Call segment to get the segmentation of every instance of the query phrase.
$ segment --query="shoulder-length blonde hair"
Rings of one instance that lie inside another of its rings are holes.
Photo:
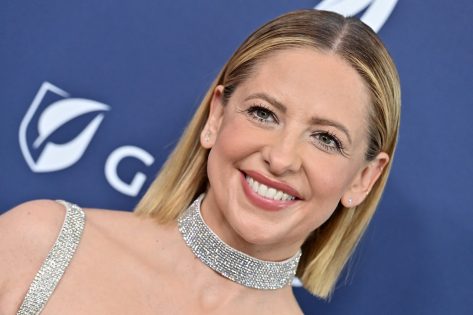
[[[372,160],[380,152],[385,152],[392,158],[364,201],[355,208],[345,208],[340,202],[338,208],[328,220],[311,234],[302,246],[302,255],[297,274],[306,288],[312,293],[322,298],[329,297],[343,268],[360,239],[374,213],[383,191],[391,166],[398,135],[400,115],[400,85],[395,65],[377,35],[367,26],[356,18],[347,18],[332,12],[309,10],[302,10],[283,15],[267,23],[250,35],[236,51],[215,79],[172,153],[168,158],[157,177],[137,206],[136,213],[155,217],[158,221],[164,223],[176,219],[179,215],[196,197],[207,189],[207,158],[209,151],[200,145],[200,135],[205,125],[209,112],[209,107],[213,92],[217,85],[224,85],[224,99],[228,99],[232,93],[251,73],[258,61],[276,51],[298,47],[311,47],[320,51],[338,55],[346,61],[356,70],[366,83],[371,97],[371,106],[369,112],[369,146],[365,155],[366,160]]]

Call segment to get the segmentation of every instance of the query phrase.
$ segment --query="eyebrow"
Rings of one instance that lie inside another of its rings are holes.
[[[352,141],[350,134],[348,130],[344,125],[333,120],[324,118],[316,117],[312,117],[310,120],[311,124],[317,125],[330,126],[334,127],[344,133],[348,139],[348,140],[351,145]],[[287,107],[282,103],[273,97],[265,93],[254,93],[245,98],[245,102],[252,99],[262,99],[268,102],[280,110],[281,112],[286,113]]]
[[[345,133],[346,137],[347,137],[350,144],[352,143],[352,140],[349,133],[348,129],[343,125],[335,121],[328,119],[320,118],[316,117],[312,117],[311,119],[311,123],[314,124],[319,125],[330,126],[334,127]]]
[[[284,105],[276,99],[270,96],[265,93],[255,93],[250,95],[244,100],[247,101],[253,99],[262,99],[268,102],[280,110],[281,112],[286,113],[287,109],[285,105]]]

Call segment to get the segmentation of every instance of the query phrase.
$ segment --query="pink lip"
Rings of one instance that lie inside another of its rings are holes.
[[[245,174],[241,173],[241,180],[244,192],[247,197],[251,203],[260,208],[265,210],[272,211],[276,211],[281,210],[290,206],[294,204],[298,200],[287,200],[285,201],[268,199],[261,196],[255,193],[251,188],[245,178]],[[287,185],[281,183],[277,183],[278,185],[271,184],[275,183],[259,174],[252,171],[248,171],[247,174],[252,177],[259,182],[285,192],[294,196],[298,196],[297,191],[295,195],[290,192],[295,190],[291,189],[293,188],[287,189]]]

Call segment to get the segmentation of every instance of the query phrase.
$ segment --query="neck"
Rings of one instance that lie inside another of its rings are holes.
[[[265,261],[252,257],[233,248],[223,242],[204,222],[200,212],[200,205],[204,195],[201,195],[181,216],[178,221],[179,228],[186,243],[195,255],[203,263],[221,275],[235,282],[247,287],[264,290],[273,290],[282,288],[290,284],[295,274],[300,255],[300,250],[292,257],[282,262]]]
[[[219,313],[223,314],[228,313],[229,309],[235,310],[242,309],[254,310],[260,308],[262,304],[271,305],[276,304],[280,304],[273,314],[277,313],[288,304],[297,306],[297,302],[292,291],[292,287],[288,286],[278,290],[259,290],[250,288],[240,285],[221,276],[206,266],[196,259],[190,259],[191,263],[185,266],[187,272],[181,273],[187,277],[185,281],[189,300],[195,301],[197,308],[202,310],[201,314],[212,313]],[[242,315],[250,312],[241,311]],[[265,314],[262,310],[259,314]],[[181,264],[185,265],[184,260]]]
[[[203,311],[195,314],[220,313],[225,314],[230,309],[236,310],[242,308],[252,310],[260,308],[262,304],[267,305],[267,310],[274,306],[275,310],[271,313],[279,313],[289,305],[297,308],[297,302],[293,293],[291,285],[277,290],[261,290],[245,287],[220,275],[197,259],[184,243],[180,243],[180,245],[175,247],[178,251],[175,256],[176,258],[176,263],[172,265],[172,270],[178,274],[186,287],[187,297],[191,303],[197,303],[195,308]],[[250,312],[240,311],[241,314],[252,313]],[[260,314],[265,314],[262,309]]]

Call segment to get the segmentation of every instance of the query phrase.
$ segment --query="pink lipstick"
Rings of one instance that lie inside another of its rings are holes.
[[[299,200],[302,199],[299,193],[294,189],[288,185],[284,183],[279,182],[272,180],[257,172],[253,171],[244,171],[246,173],[241,172],[241,181],[243,188],[243,190],[249,201],[256,206],[262,209],[270,211],[278,211],[291,206]],[[271,188],[278,190],[296,198],[292,200],[278,200],[267,198],[255,192],[250,185],[245,177],[245,173],[250,177],[257,182]]]

